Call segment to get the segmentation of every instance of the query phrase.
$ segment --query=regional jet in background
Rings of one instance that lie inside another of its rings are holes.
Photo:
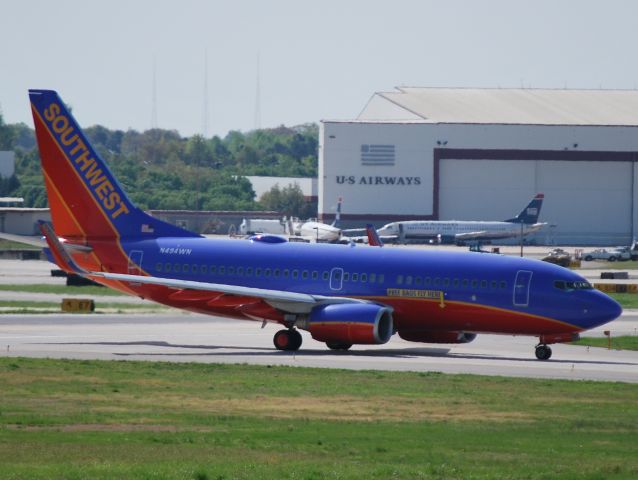
[[[547,224],[538,222],[544,196],[542,193],[538,193],[530,202],[516,217],[502,221],[404,221],[389,223],[378,230],[379,237],[387,239],[395,239],[401,242],[408,240],[429,240],[438,243],[461,243],[472,240],[481,241],[487,241],[524,236],[537,231]]]
[[[341,196],[338,200],[335,221],[331,224],[326,224],[315,220],[292,222],[291,232],[307,241],[330,243],[338,243],[342,238],[342,230],[339,228],[342,200]]]
[[[574,272],[552,264],[523,258],[472,253],[289,242],[278,236],[255,236],[249,241],[211,239],[158,220],[134,206],[54,90],[30,90],[30,98],[53,225],[40,223],[48,245],[47,253],[64,271],[76,273],[123,292],[194,312],[275,323],[284,326],[274,336],[273,343],[278,350],[294,351],[302,346],[302,329],[331,349],[346,350],[354,344],[384,344],[396,333],[406,341],[430,343],[468,343],[481,333],[537,336],[536,357],[544,361],[552,355],[549,344],[574,340],[580,332],[611,321],[621,315],[621,306]]]

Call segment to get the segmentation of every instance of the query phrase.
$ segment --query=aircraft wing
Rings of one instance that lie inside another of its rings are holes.
[[[455,239],[460,240],[465,240],[481,238],[488,237],[490,236],[490,232],[486,231],[475,231],[477,232],[472,232],[460,233],[455,235]]]
[[[289,302],[315,305],[319,303],[323,304],[330,303],[368,303],[362,300],[351,298],[316,295],[286,291],[239,286],[234,285],[192,281],[158,277],[102,272],[85,272],[84,275],[91,277],[141,284],[159,285],[171,288],[209,291],[233,295],[254,297],[276,302]]]
[[[277,308],[286,312],[297,313],[309,312],[315,305],[322,304],[367,303],[367,301],[353,298],[317,295],[281,290],[266,289],[233,285],[175,279],[149,276],[101,272],[93,272],[85,270],[76,264],[67,250],[48,223],[41,222],[40,227],[56,262],[63,270],[93,279],[100,279],[113,280],[135,284],[159,285],[178,290],[192,290],[207,291],[232,295],[260,298]]]

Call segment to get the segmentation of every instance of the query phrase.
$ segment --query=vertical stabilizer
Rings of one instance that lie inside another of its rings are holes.
[[[152,238],[162,236],[194,237],[198,235],[153,218],[135,206],[126,195],[106,164],[99,156],[57,93],[50,90],[29,90],[36,135],[54,228],[57,235],[69,239],[136,237]]]
[[[504,221],[514,223],[521,223],[530,225],[535,224],[539,221],[538,220],[544,198],[544,194],[538,192],[530,202],[516,217]]]

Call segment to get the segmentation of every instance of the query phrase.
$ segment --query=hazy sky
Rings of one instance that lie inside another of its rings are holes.
[[[113,0],[93,1],[55,0],[4,0],[0,5],[0,103],[5,121],[32,124],[27,94],[27,88],[56,88],[82,125],[101,124],[109,128],[145,130],[152,124],[153,58],[156,64],[157,125],[187,135],[203,132],[205,51],[208,58],[208,134],[225,135],[230,129],[249,130],[255,127],[257,61],[260,57],[261,127],[292,125],[324,119],[348,119],[356,117],[374,91],[392,90],[396,86],[592,88],[635,89],[638,81],[638,1],[501,0],[380,1],[366,0],[229,0],[207,1]]]

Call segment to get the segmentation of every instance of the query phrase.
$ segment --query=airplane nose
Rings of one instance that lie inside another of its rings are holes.
[[[613,321],[621,315],[623,310],[620,304],[612,298],[601,292],[597,292],[598,294],[594,302],[589,308],[589,320],[590,326],[587,328],[592,328]]]

